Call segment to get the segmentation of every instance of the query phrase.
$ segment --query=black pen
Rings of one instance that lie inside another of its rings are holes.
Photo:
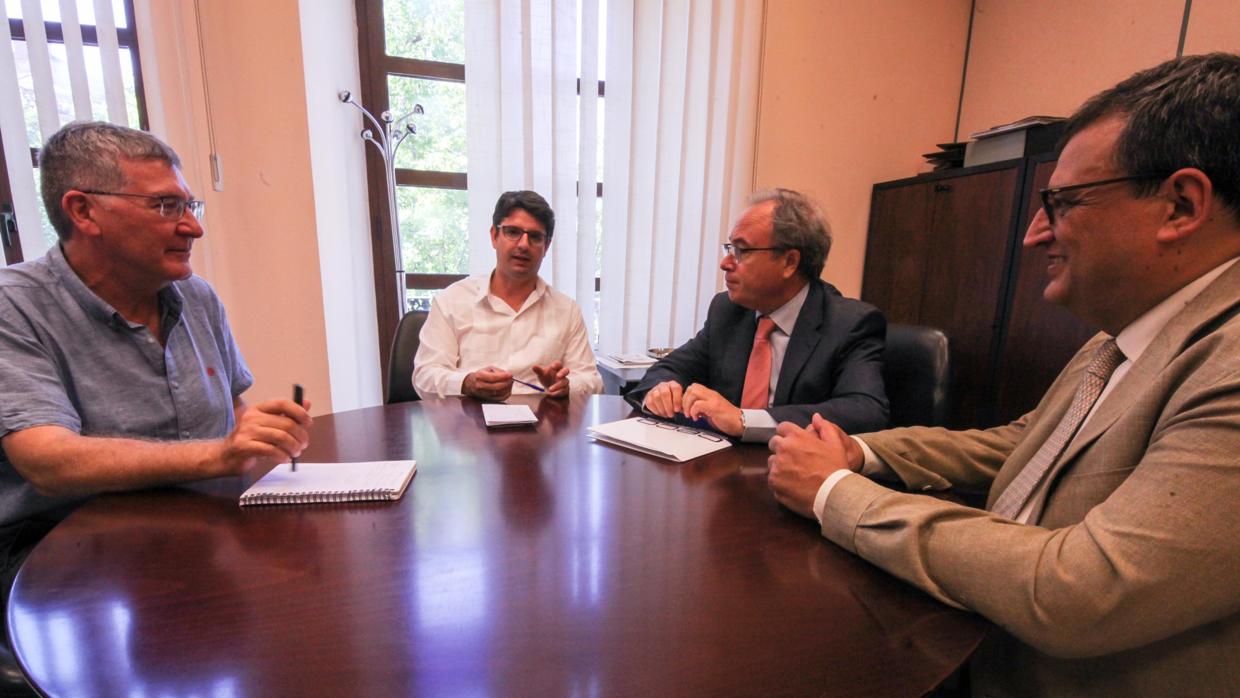
[[[293,395],[292,399],[298,406],[302,405],[304,394],[304,390],[301,384],[293,383]],[[296,457],[291,457],[291,471],[296,473],[297,465],[297,461]]]

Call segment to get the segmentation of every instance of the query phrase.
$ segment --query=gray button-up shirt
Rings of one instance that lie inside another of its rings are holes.
[[[39,259],[0,270],[0,435],[40,425],[58,425],[85,435],[170,440],[210,439],[225,436],[234,426],[233,401],[254,382],[229,329],[223,306],[207,282],[195,277],[169,284],[159,295],[164,346],[144,325],[131,323],[89,290],[68,264],[59,245]],[[14,469],[0,447],[0,526],[72,504],[74,500],[41,497]]]

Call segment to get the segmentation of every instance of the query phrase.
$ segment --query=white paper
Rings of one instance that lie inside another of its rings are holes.
[[[731,443],[724,437],[712,432],[679,426],[643,417],[639,417],[598,425],[589,429],[587,434],[598,440],[639,451],[646,454],[678,462],[682,462],[729,447]]]
[[[488,427],[498,427],[531,424],[537,423],[538,419],[527,404],[505,404],[487,403],[482,405],[482,409],[485,422]]]

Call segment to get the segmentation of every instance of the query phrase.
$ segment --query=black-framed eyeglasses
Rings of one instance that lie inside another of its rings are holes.
[[[151,207],[158,210],[159,215],[165,218],[175,220],[180,219],[187,209],[197,219],[201,219],[205,211],[205,201],[165,195],[147,195],[143,194],[80,189],[83,194],[114,196],[149,199],[157,202],[157,206]]]
[[[508,240],[514,242],[518,242],[523,236],[527,236],[531,246],[542,246],[550,239],[545,231],[537,230],[529,230],[513,225],[505,225],[499,227],[499,231]]]
[[[1061,213],[1067,203],[1056,198],[1062,193],[1115,184],[1125,182],[1167,178],[1172,172],[1160,172],[1158,173],[1144,173],[1052,188],[1044,188],[1039,191],[1043,208],[1051,225],[1055,224],[1057,208]]]
[[[750,247],[738,246],[731,243],[722,243],[721,248],[725,256],[731,255],[738,263],[743,261],[751,252],[766,251],[786,251],[788,248],[780,246],[764,247]]]
[[[643,417],[637,419],[640,424],[652,425],[661,429],[696,435],[706,440],[718,443],[724,441],[724,438],[716,434],[699,430],[695,428],[656,420],[649,418]]]

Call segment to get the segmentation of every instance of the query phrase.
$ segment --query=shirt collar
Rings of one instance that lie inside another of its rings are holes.
[[[474,289],[475,302],[489,304],[494,308],[511,308],[504,301],[490,292],[490,281],[494,271],[489,274],[475,277],[477,284]],[[530,307],[545,295],[548,287],[541,277],[536,277],[536,284],[534,289],[526,299],[519,310],[514,313],[519,314]]]
[[[793,297],[780,307],[768,314],[781,332],[790,336],[794,328],[797,319],[808,294],[809,286],[807,282]]]
[[[1116,342],[1127,360],[1134,363],[1153,341],[1170,320],[1180,313],[1185,306],[1197,296],[1212,282],[1240,258],[1232,258],[1189,283],[1143,314],[1118,333]]]

